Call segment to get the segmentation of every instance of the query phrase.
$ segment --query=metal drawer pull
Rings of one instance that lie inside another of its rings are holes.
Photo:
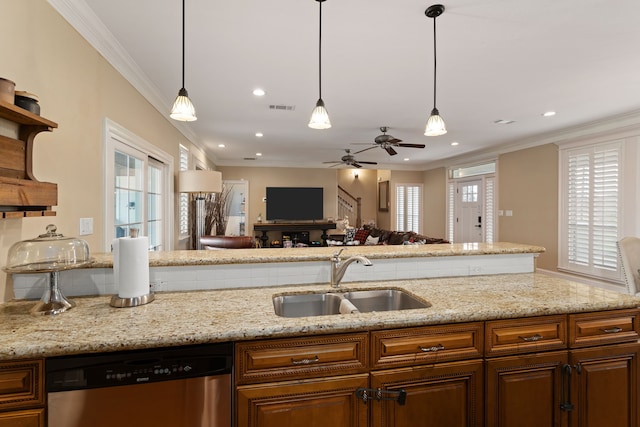
[[[618,333],[623,331],[623,329],[619,327],[616,326],[610,329],[600,329],[605,333]]]
[[[297,365],[305,365],[313,363],[317,363],[319,362],[319,358],[317,355],[312,359],[308,359],[308,358],[297,360],[296,360],[292,358],[291,360],[292,364]]]
[[[419,350],[426,353],[427,352],[435,352],[440,351],[445,349],[445,348],[442,344],[438,344],[438,345],[430,347],[426,347],[418,346]]]
[[[534,335],[529,337],[525,337],[519,336],[519,338],[526,342],[535,342],[540,340],[544,337],[538,334],[536,334]]]
[[[406,391],[402,389],[398,391],[388,390],[383,390],[379,388],[375,389],[367,388],[357,388],[356,391],[356,397],[366,403],[370,400],[384,401],[397,401],[399,405],[404,405],[406,401]]]

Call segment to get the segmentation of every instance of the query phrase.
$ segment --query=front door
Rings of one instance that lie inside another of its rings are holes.
[[[483,207],[482,202],[483,198],[482,191],[482,180],[476,180],[474,181],[468,181],[459,183],[457,187],[457,194],[459,211],[457,216],[456,241],[461,243],[478,242],[483,242]]]

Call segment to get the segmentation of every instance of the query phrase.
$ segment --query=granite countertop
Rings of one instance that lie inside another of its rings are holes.
[[[640,298],[540,274],[521,274],[353,283],[346,284],[343,289],[401,288],[432,304],[431,308],[410,310],[294,318],[282,318],[274,314],[271,296],[284,293],[330,291],[328,284],[315,285],[185,292],[158,293],[153,303],[133,308],[114,308],[109,305],[110,296],[75,298],[76,308],[57,316],[32,317],[29,312],[35,301],[15,301],[0,305],[0,323],[2,327],[0,338],[0,360],[150,348],[260,338],[295,336],[496,319],[640,307]]]
[[[395,245],[322,247],[290,248],[239,249],[229,250],[184,250],[160,252],[149,252],[149,267],[230,264],[325,261],[336,251],[343,247],[346,251],[344,255],[364,255],[371,259],[409,258],[416,257],[435,257],[477,255],[519,254],[544,252],[545,248],[540,246],[503,242],[491,243],[432,244],[424,245]],[[96,253],[92,255],[92,264],[84,268],[109,268],[113,266],[112,253]]]

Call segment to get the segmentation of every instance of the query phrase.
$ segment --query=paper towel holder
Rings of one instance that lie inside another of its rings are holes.
[[[117,294],[112,296],[110,303],[111,307],[122,308],[133,307],[143,305],[152,302],[155,298],[153,291],[148,294],[136,297],[126,298],[119,297]]]
[[[110,306],[118,308],[123,308],[134,307],[150,303],[155,299],[155,294],[151,291],[147,294],[135,297],[127,297],[125,298],[121,297],[117,294],[112,296],[110,303]],[[130,232],[130,238],[137,238],[140,230],[136,228],[132,228],[128,231]]]

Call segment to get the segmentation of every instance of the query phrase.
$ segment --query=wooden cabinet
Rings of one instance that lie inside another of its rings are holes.
[[[638,390],[638,310],[634,309],[536,318],[486,322],[487,355],[485,396],[486,400],[486,426],[557,426],[586,427],[595,426],[618,427],[640,426],[637,409],[639,403]]]
[[[638,392],[638,359],[640,344],[635,343],[596,347],[570,351],[570,364],[573,370],[572,379],[572,397],[575,408],[569,415],[571,427],[585,426],[638,427],[638,405],[640,404]]]
[[[44,405],[43,378],[43,360],[25,360],[24,361],[6,362],[0,363],[0,427],[29,427],[44,426]]]
[[[236,427],[280,427],[284,426],[301,427],[368,427],[368,406],[356,396],[355,389],[368,387],[368,374],[358,374],[301,381],[289,381],[251,385],[239,386],[236,395],[237,416]]]
[[[236,427],[302,426],[307,427],[368,427],[368,406],[356,396],[356,389],[368,387],[368,332],[345,334],[285,339],[263,340],[236,344]]]
[[[561,409],[568,393],[566,376],[563,372],[563,367],[567,364],[568,356],[566,350],[546,353],[503,357],[486,360],[486,426],[501,427],[520,426],[518,427],[562,426],[566,425],[567,413]]]
[[[56,214],[50,208],[57,204],[57,184],[38,181],[33,174],[32,165],[32,157],[35,136],[41,132],[54,130],[57,124],[12,104],[0,101],[0,218],[15,218],[37,216],[51,216]]]
[[[483,363],[481,359],[469,361],[449,362],[371,372],[371,389],[397,392],[402,391],[406,393],[405,402],[401,404],[394,400],[383,400],[372,402],[371,427],[412,427],[417,425],[459,427],[479,427],[483,425]]]

